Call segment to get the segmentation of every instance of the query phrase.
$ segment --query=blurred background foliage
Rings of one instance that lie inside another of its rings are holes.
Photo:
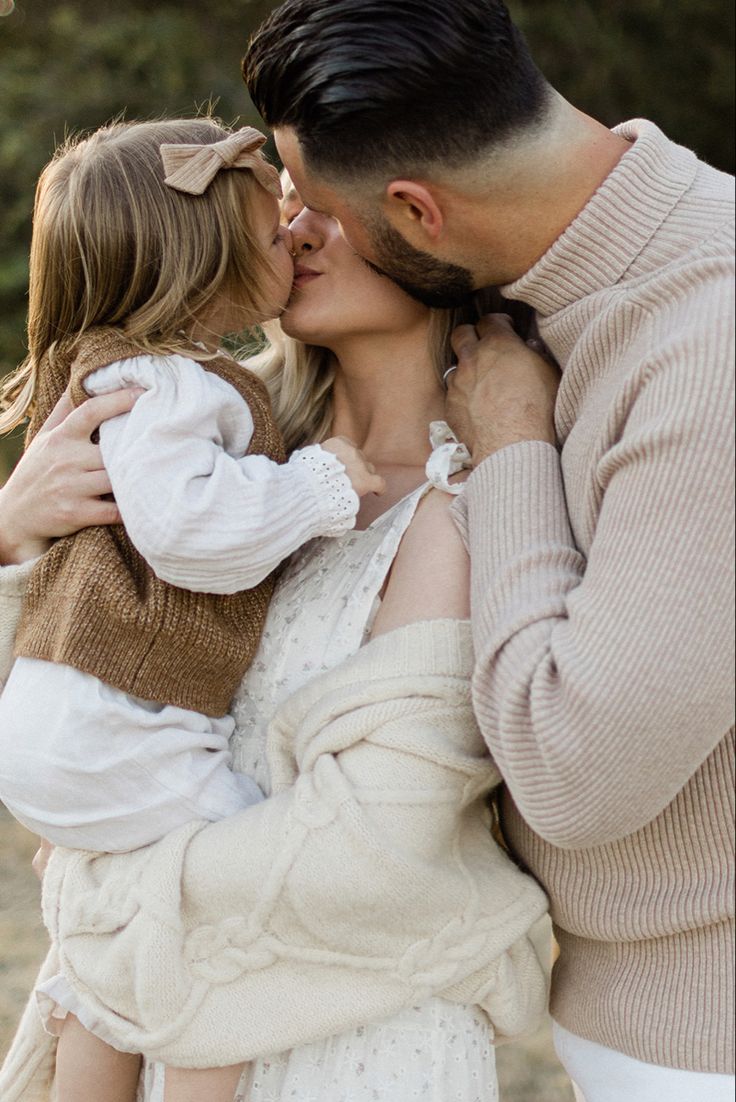
[[[264,0],[219,0],[152,3],[145,0],[20,0],[3,0],[2,11],[13,8],[0,22],[0,376],[23,359],[27,259],[34,185],[41,168],[65,134],[95,127],[124,111],[128,119],[192,113],[211,100],[225,121],[258,122],[240,79],[239,63],[250,32],[278,4]],[[696,150],[701,157],[722,169],[733,172],[733,4],[727,0],[510,0],[509,7],[527,36],[541,68],[568,100],[610,125],[639,114],[655,120],[674,139]],[[8,473],[18,450],[18,440],[0,440],[0,485]]]

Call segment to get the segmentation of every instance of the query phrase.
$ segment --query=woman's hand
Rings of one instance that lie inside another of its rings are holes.
[[[514,332],[510,318],[500,313],[481,318],[475,326],[465,324],[454,331],[452,342],[458,361],[458,368],[448,375],[447,420],[459,439],[468,446],[475,466],[493,453],[511,444],[531,440],[556,444],[554,413],[560,373],[548,356],[537,353],[531,341],[528,345]]]
[[[101,499],[112,491],[99,446],[90,439],[102,422],[130,411],[141,393],[141,389],[128,389],[89,399],[75,410],[66,394],[62,397],[0,491],[0,565],[19,564],[44,553],[51,539],[71,534],[85,527],[119,523],[120,517],[115,503]]]

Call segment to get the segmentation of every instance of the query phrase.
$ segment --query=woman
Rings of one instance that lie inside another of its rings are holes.
[[[335,220],[301,209],[291,223],[297,258],[294,296],[283,320],[284,331],[307,347],[287,342],[279,353],[263,356],[260,367],[273,392],[275,411],[290,447],[331,434],[353,439],[387,482],[386,494],[363,502],[355,532],[331,541],[315,541],[293,559],[280,579],[259,652],[235,702],[234,764],[271,792],[278,755],[267,755],[266,731],[275,711],[283,717],[283,732],[304,731],[319,701],[307,700],[303,714],[289,727],[291,701],[304,701],[311,681],[339,694],[355,688],[328,680],[346,668],[348,681],[367,666],[353,665],[364,644],[415,624],[414,644],[428,647],[426,665],[437,647],[437,633],[414,622],[439,621],[455,657],[454,679],[463,681],[463,708],[469,709],[467,687],[471,664],[466,621],[468,616],[468,558],[450,515],[450,495],[430,488],[424,469],[430,454],[428,426],[445,414],[442,370],[447,363],[451,318],[429,312],[363,263],[344,241]],[[449,939],[446,956],[447,982],[428,982],[427,995],[413,1002],[402,992],[373,989],[367,972],[363,988],[340,994],[350,1005],[344,1030],[295,1021],[283,1035],[313,1038],[276,1057],[264,1057],[271,1047],[257,1043],[237,1096],[245,1102],[273,1102],[292,1098],[352,1102],[374,1098],[402,1102],[426,1092],[447,1102],[487,1101],[497,1096],[491,1032],[485,1014],[458,998],[431,997],[469,976],[458,972],[453,954],[462,941]],[[29,489],[64,436],[74,442],[68,448],[88,470],[100,467],[97,451],[84,439],[96,416],[115,413],[131,397],[115,396],[82,412],[45,434],[0,495],[0,560],[17,563],[43,550],[43,537],[75,528],[75,519],[48,515],[49,505]],[[539,968],[528,953],[507,958],[506,989],[490,996],[498,1026],[533,1014],[541,990]],[[9,634],[22,591],[23,567],[15,566],[0,577],[0,636]],[[357,902],[352,921],[377,960],[384,947],[372,927],[380,932],[386,900],[378,900],[366,919]],[[518,930],[527,930],[543,912],[543,899],[527,880],[519,890]],[[481,756],[470,765],[477,796],[498,780],[491,762]],[[378,756],[362,774],[359,756],[370,750],[359,742],[342,774],[369,785]],[[390,832],[386,853],[400,852],[396,812],[388,808],[376,815],[375,826]],[[141,1099],[158,1102],[161,1076],[152,1062],[142,1078]],[[439,792],[435,792],[438,839],[443,816],[455,817],[459,795],[445,792],[446,812]],[[514,984],[529,982],[513,1007],[501,1005]],[[370,909],[372,884],[355,892],[359,905]],[[392,760],[398,770],[411,770],[404,746]],[[455,452],[451,444],[435,457],[435,468]],[[366,799],[364,807],[381,806],[380,790]],[[86,501],[83,478],[75,477],[79,498]],[[256,1003],[253,1016],[269,1017],[265,1005]],[[366,1025],[357,1024],[356,1007],[363,1005]],[[409,731],[412,715],[402,717],[401,733]],[[329,1021],[329,1004],[314,1016]],[[409,789],[416,781],[409,771],[402,783]],[[305,930],[313,914],[305,912],[299,918]],[[257,1035],[259,1022],[249,1021],[250,1036]],[[266,830],[260,837],[264,851],[271,838]],[[424,930],[418,914],[415,941]],[[376,893],[388,882],[379,874]],[[414,754],[429,768],[419,746]]]

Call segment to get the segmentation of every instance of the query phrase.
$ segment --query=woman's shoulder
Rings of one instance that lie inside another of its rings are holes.
[[[372,632],[373,637],[417,620],[449,619],[469,619],[470,566],[468,554],[452,515],[453,495],[432,487],[422,498],[404,534],[392,567],[381,605]]]

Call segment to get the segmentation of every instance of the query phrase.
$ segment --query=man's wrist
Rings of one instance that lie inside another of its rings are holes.
[[[508,447],[523,443],[547,443],[556,448],[556,441],[552,433],[546,432],[542,432],[535,434],[510,434],[502,438],[497,438],[493,440],[480,440],[472,449],[471,454],[472,464],[474,468],[500,451]]]

